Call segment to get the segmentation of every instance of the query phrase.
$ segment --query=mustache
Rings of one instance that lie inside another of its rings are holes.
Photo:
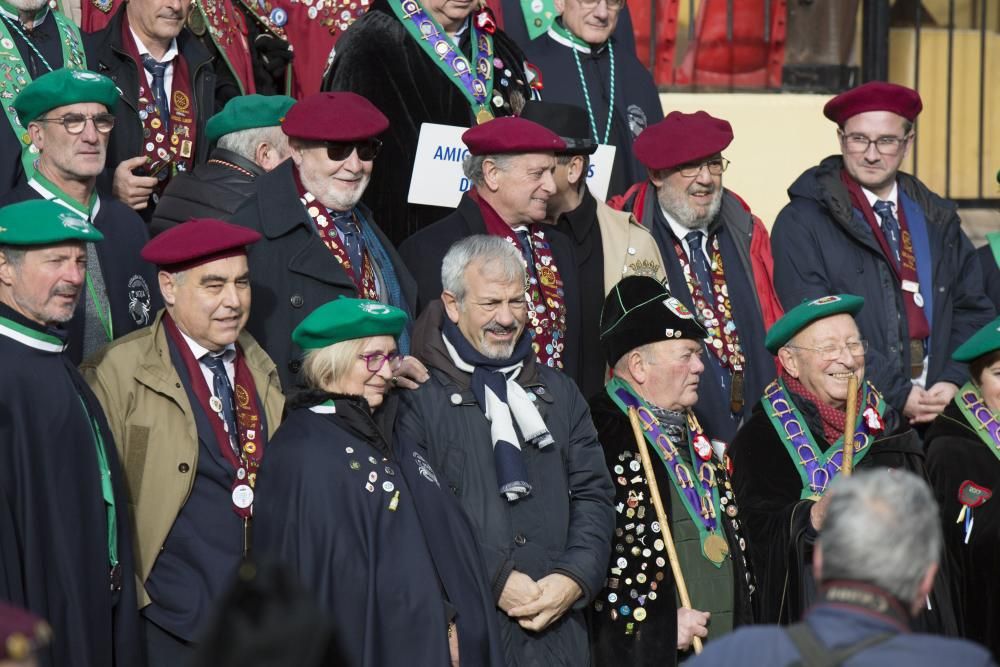
[[[500,335],[512,333],[516,333],[517,327],[515,326],[506,326],[496,323],[491,323],[483,328],[484,331]]]
[[[64,286],[56,286],[50,293],[50,297],[60,296],[61,297],[76,297],[80,292],[80,288],[68,285]]]

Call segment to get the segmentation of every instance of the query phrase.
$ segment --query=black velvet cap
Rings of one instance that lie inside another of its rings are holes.
[[[615,285],[605,299],[601,317],[601,343],[609,366],[613,366],[623,356],[632,350],[643,345],[664,340],[690,339],[700,341],[707,337],[707,333],[694,316],[680,301],[673,297],[662,283],[650,276],[628,276]]]
[[[539,124],[560,136],[566,144],[566,150],[555,151],[557,155],[589,155],[594,153],[598,147],[597,143],[591,138],[591,132],[588,115],[583,108],[573,105],[553,102],[529,101],[525,106],[520,116]]]

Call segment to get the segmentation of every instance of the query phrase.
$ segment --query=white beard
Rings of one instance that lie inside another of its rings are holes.
[[[31,13],[37,12],[47,4],[47,0],[9,0],[9,4],[11,5],[20,12]]]

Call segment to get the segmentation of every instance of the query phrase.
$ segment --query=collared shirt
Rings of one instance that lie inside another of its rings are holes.
[[[875,193],[863,187],[861,188],[870,206],[874,208],[874,204],[879,201],[889,201],[894,215],[898,220],[898,215],[896,212],[898,209],[898,187],[895,181],[888,196],[884,199],[879,198]],[[881,217],[876,214],[876,218],[880,228],[882,224]]]
[[[215,354],[192,339],[178,327],[178,329],[189,348],[195,359],[199,361],[199,367],[210,391],[212,393],[213,381],[213,373],[206,365],[200,362],[201,358],[207,355]],[[235,386],[235,363],[236,351],[235,344],[231,343],[224,348],[222,354],[225,367],[231,385]]]
[[[157,60],[162,63],[168,63],[164,75],[164,88],[166,93],[168,112],[172,103],[172,94],[171,96],[174,67],[173,61],[179,54],[176,39],[173,39],[168,49],[164,55]],[[140,57],[145,54],[153,55],[130,25],[130,30],[137,47]],[[146,78],[147,84],[152,90],[153,82],[153,74],[143,67]],[[142,66],[141,59],[140,66]]]
[[[698,231],[702,232],[702,251],[708,256],[707,246],[708,240],[708,232],[707,225],[696,228],[689,228],[682,225],[667,211],[663,207],[658,201],[657,204],[675,238],[681,241],[688,257],[691,258],[691,251],[685,238],[687,234],[693,231]]]

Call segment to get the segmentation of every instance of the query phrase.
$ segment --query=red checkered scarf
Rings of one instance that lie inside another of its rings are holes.
[[[834,443],[843,436],[846,424],[846,411],[835,408],[824,403],[814,394],[807,389],[798,379],[791,376],[783,369],[781,373],[781,379],[789,390],[793,393],[815,405],[820,415],[826,442],[830,444]],[[859,384],[857,405],[862,406],[862,388]]]

